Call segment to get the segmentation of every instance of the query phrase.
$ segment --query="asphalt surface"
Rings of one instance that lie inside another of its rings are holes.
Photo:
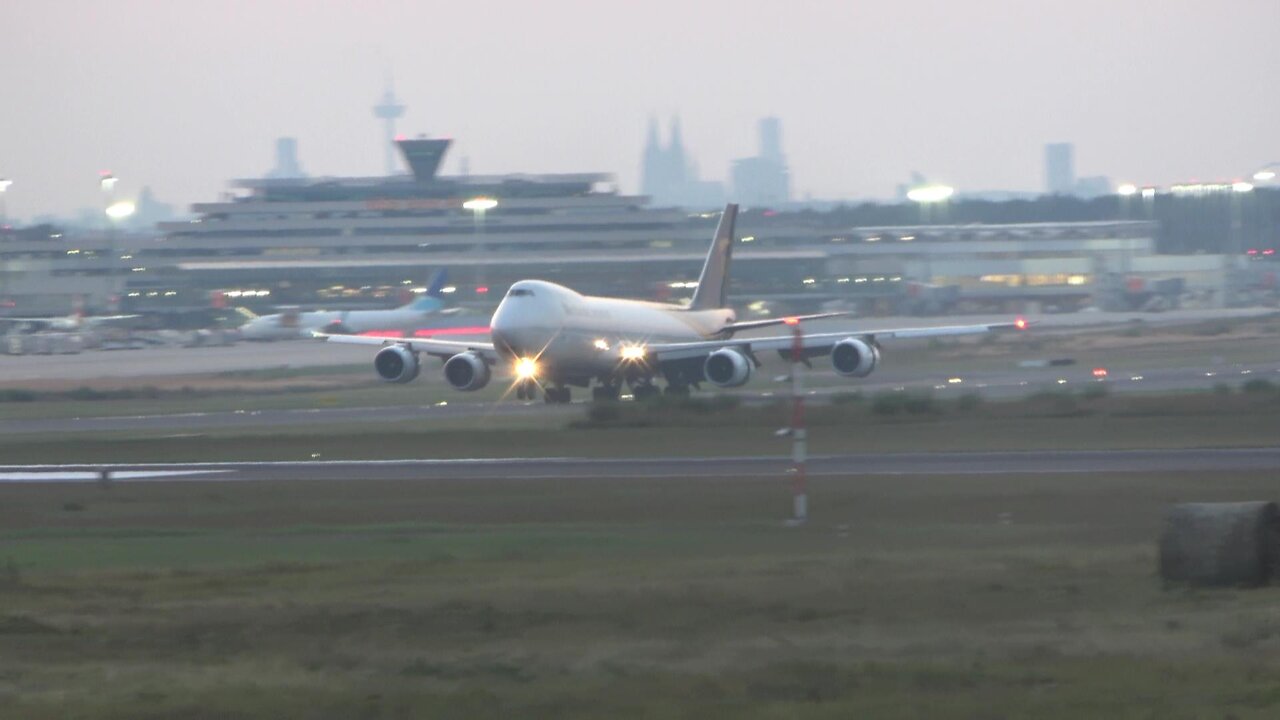
[[[625,478],[723,479],[782,476],[791,465],[787,457],[626,458],[618,459],[565,458],[545,458],[217,463],[126,465],[48,465],[0,466],[0,483],[99,482],[105,470],[115,482],[223,482],[325,480],[329,481],[535,479],[593,478],[603,482]],[[1251,471],[1280,469],[1280,447],[1255,449],[1212,449],[1108,451],[1052,451],[835,455],[810,457],[806,473],[814,477],[873,475],[965,475],[1159,472]]]
[[[187,348],[172,346],[159,346],[132,350],[90,351],[69,355],[0,355],[0,386],[13,386],[32,382],[74,380],[88,381],[109,378],[140,378],[208,374],[250,370],[318,367],[351,364],[371,364],[373,352],[369,347],[299,340],[271,343],[243,343],[222,347]],[[1151,327],[1212,319],[1255,317],[1276,312],[1268,308],[1239,308],[1235,309],[1181,310],[1158,313],[1111,313],[1089,312],[1028,316],[1037,332],[1070,332],[1084,327],[1122,324],[1138,320]],[[864,332],[890,328],[1009,322],[1012,314],[972,316],[843,318],[806,323],[810,332]],[[778,327],[747,333],[745,337],[779,335]]]
[[[579,399],[569,406],[548,405],[541,401],[525,402],[510,400],[500,402],[468,400],[463,394],[445,404],[205,412],[172,414],[34,419],[0,419],[0,433],[11,434],[168,430],[176,433],[332,424],[392,422],[401,423],[485,417],[544,417],[558,419],[583,415],[586,393],[580,390],[576,394]],[[1089,367],[1035,368],[965,374],[958,378],[919,375],[890,368],[872,375],[867,381],[843,382],[810,390],[809,395],[820,402],[836,394],[858,391],[868,394],[890,391],[930,390],[940,399],[975,391],[988,398],[1014,398],[1053,389],[1077,390],[1102,383],[1112,392],[1161,392],[1212,388],[1219,383],[1238,384],[1254,378],[1267,378],[1280,383],[1280,358],[1274,363],[1189,366],[1110,376],[1099,381]],[[787,396],[787,391],[760,378],[744,389],[733,392],[749,403],[766,403]]]
[[[515,417],[522,416],[555,417],[577,416],[583,412],[583,404],[565,406],[547,405],[541,401],[501,403],[472,401],[437,405],[235,411],[123,416],[0,420],[0,433],[49,433],[168,430],[178,433],[233,429],[246,429],[352,423],[407,422],[484,417]]]
[[[1026,368],[964,372],[955,377],[894,366],[890,361],[866,380],[837,382],[829,369],[817,368],[808,393],[817,400],[852,391],[874,394],[887,391],[931,390],[941,399],[973,391],[991,399],[1014,398],[1046,390],[1078,390],[1101,381],[1111,392],[1162,392],[1211,388],[1220,383],[1237,384],[1259,377],[1280,381],[1280,355],[1274,363],[1252,364],[1206,363],[1115,374],[1099,379],[1085,366]],[[542,402],[479,401],[459,393],[445,404],[208,412],[145,415],[35,419],[5,419],[0,407],[0,434],[23,434],[128,431],[187,433],[226,430],[334,424],[391,422],[400,423],[468,418],[532,416],[558,418],[581,415],[586,392],[578,390],[573,406],[549,406]],[[294,341],[193,349],[172,347],[110,352],[97,351],[67,356],[0,356],[0,384],[21,387],[34,381],[61,378],[141,377],[240,370],[370,363],[371,348],[306,341]],[[1045,330],[1068,331],[1082,325],[1124,322],[1128,315],[1105,313],[1047,315],[1037,320]],[[1162,324],[1218,317],[1238,317],[1265,313],[1261,308],[1230,311],[1183,311],[1144,315],[1144,323]],[[707,393],[732,392],[748,402],[768,403],[786,395],[786,387],[759,376],[743,389]],[[867,327],[879,327],[991,321],[996,318],[882,318],[852,321]],[[828,331],[851,320],[815,322],[813,331]],[[764,370],[781,368],[776,362]]]

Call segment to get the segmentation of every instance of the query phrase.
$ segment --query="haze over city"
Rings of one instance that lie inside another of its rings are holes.
[[[913,169],[966,190],[1038,190],[1043,186],[1042,147],[1045,142],[1074,141],[1079,173],[1152,184],[1239,177],[1280,155],[1274,128],[1280,100],[1270,89],[1278,65],[1274,38],[1280,5],[1269,0],[1216,3],[1180,2],[813,2],[781,13],[778,3],[653,1],[642,5],[566,1],[445,5],[398,2],[123,2],[9,3],[0,13],[7,37],[0,49],[0,84],[7,100],[0,124],[0,175],[16,181],[7,199],[10,216],[64,214],[102,202],[94,174],[107,168],[120,177],[122,195],[149,185],[160,200],[182,206],[216,197],[229,178],[262,175],[271,165],[274,138],[296,136],[303,168],[311,175],[373,175],[382,172],[382,131],[370,112],[390,75],[406,110],[399,131],[456,137],[444,171],[456,173],[464,156],[474,173],[603,171],[616,173],[624,190],[637,191],[641,150],[650,118],[681,117],[684,139],[704,178],[722,179],[731,159],[753,153],[757,117],[779,117],[796,198],[888,198]]]

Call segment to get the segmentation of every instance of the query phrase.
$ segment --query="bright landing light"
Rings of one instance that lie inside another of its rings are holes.
[[[479,197],[464,201],[462,208],[473,211],[483,211],[492,209],[497,207],[498,203],[494,198]]]
[[[122,201],[113,204],[106,209],[106,213],[110,218],[118,220],[126,218],[134,214],[136,208],[133,202]]]
[[[951,197],[954,193],[954,188],[942,185],[927,186],[914,188],[907,193],[908,199],[916,202],[927,203],[944,201]]]
[[[626,345],[621,348],[621,357],[623,360],[636,361],[643,359],[647,354],[647,348],[643,345]]]
[[[526,380],[534,378],[537,373],[537,364],[535,360],[531,358],[521,358],[516,361],[515,368],[515,373],[519,379]]]

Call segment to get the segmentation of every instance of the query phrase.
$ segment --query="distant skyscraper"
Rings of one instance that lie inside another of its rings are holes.
[[[759,142],[760,146],[759,153],[760,157],[780,162],[784,162],[782,151],[780,120],[775,117],[766,117],[758,121]]]
[[[672,120],[672,141],[665,149],[661,143],[656,119],[651,118],[642,160],[642,193],[650,198],[652,202],[659,205],[672,204],[680,186],[684,183],[685,170],[682,143],[678,144],[679,122]]]
[[[1076,182],[1074,164],[1074,145],[1070,143],[1053,143],[1045,145],[1045,165],[1046,191],[1050,194],[1070,195],[1076,192]]]
[[[276,140],[275,165],[267,174],[267,178],[300,178],[306,176],[300,166],[297,151],[297,138],[283,137]]]
[[[687,177],[688,165],[683,144],[680,118],[676,115],[671,121],[669,135],[669,143],[667,151],[667,160],[673,180],[682,181]]]
[[[395,96],[389,80],[387,86],[378,105],[373,106],[373,116],[382,120],[384,125],[384,151],[385,166],[387,175],[395,174],[396,170],[395,150],[394,146],[395,138],[395,120],[402,116],[406,110],[406,106],[400,103]]]
[[[790,179],[785,156],[782,151],[780,122],[777,117],[762,118],[758,123],[759,147],[757,156],[733,161],[731,173],[735,200],[749,207],[772,207],[790,202]]]
[[[723,202],[723,185],[719,182],[699,180],[696,168],[684,149],[680,120],[673,117],[670,127],[669,141],[666,147],[662,146],[656,119],[650,119],[646,142],[642,157],[642,173],[641,184],[642,194],[648,196],[654,205],[700,208],[713,207]]]
[[[176,216],[172,205],[157,201],[149,187],[145,186],[139,192],[134,214],[130,219],[132,225],[136,227],[152,227],[157,223],[171,220]]]

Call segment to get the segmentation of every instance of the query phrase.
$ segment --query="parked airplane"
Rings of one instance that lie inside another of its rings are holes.
[[[479,390],[490,381],[494,366],[512,369],[518,399],[533,399],[541,386],[549,403],[569,402],[571,386],[588,387],[594,382],[595,399],[616,398],[626,384],[637,399],[656,394],[655,378],[665,378],[669,394],[683,394],[705,381],[723,388],[745,385],[759,364],[757,353],[773,350],[789,358],[793,342],[792,334],[762,338],[735,338],[739,331],[844,314],[836,313],[737,322],[735,312],[725,305],[737,205],[728,204],[723,213],[689,307],[624,299],[584,296],[568,288],[541,280],[522,280],[513,284],[490,319],[491,342],[473,342],[316,334],[331,342],[384,345],[374,358],[375,371],[384,381],[402,383],[418,377],[422,353],[443,359],[445,380],[459,391]],[[1010,323],[810,334],[801,337],[805,356],[829,355],[833,368],[844,377],[866,377],[880,364],[880,339],[972,334],[1025,326],[1022,321]]]
[[[85,330],[97,330],[107,327],[117,327],[127,325],[129,321],[142,316],[137,314],[102,316],[91,316],[79,312],[64,316],[42,317],[0,317],[0,328],[12,328],[21,331],[46,331],[73,332]]]
[[[434,274],[424,295],[398,308],[385,310],[318,311],[305,312],[290,311],[254,317],[239,328],[241,338],[248,340],[276,340],[309,337],[316,332],[335,334],[353,334],[374,331],[398,330],[411,332],[423,326],[431,315],[446,313],[441,296],[447,273],[442,269]]]

